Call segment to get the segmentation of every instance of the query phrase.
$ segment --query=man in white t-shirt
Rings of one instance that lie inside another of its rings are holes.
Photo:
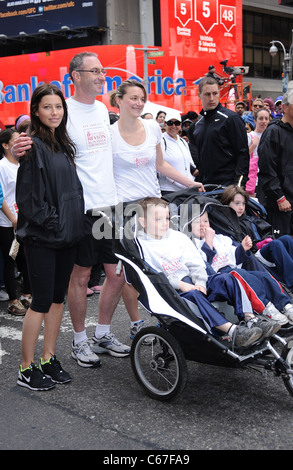
[[[97,353],[108,353],[117,357],[123,357],[129,355],[131,348],[120,343],[110,331],[111,318],[119,301],[124,283],[124,275],[116,275],[117,261],[112,251],[112,241],[105,238],[98,240],[92,236],[92,228],[97,218],[85,215],[85,236],[78,248],[78,253],[71,277],[68,292],[68,303],[74,330],[74,337],[72,349],[72,356],[81,367],[97,367],[100,363]],[[67,126],[70,137],[76,145],[76,166],[78,175],[83,187],[85,203],[85,211],[99,207],[104,208],[117,204],[117,200],[113,170],[113,160],[109,128],[110,124],[108,110],[104,104],[96,100],[96,96],[101,93],[105,80],[105,71],[95,53],[86,52],[75,55],[70,63],[69,72],[75,88],[74,95],[67,100],[68,112],[68,121]],[[91,347],[86,334],[85,323],[87,303],[86,291],[92,267],[100,262],[104,265],[106,277],[99,299],[99,319],[94,337],[95,341],[94,352]],[[19,143],[14,145],[14,154],[20,156],[30,147],[30,143],[26,140],[26,146],[20,136]]]

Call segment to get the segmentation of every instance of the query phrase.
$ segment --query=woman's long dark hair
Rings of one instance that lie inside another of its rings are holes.
[[[60,149],[68,155],[74,165],[75,150],[76,152],[75,146],[67,132],[66,126],[68,115],[67,106],[62,92],[57,86],[50,84],[42,84],[35,89],[32,95],[30,108],[31,120],[31,137],[35,136],[40,138],[52,152],[60,150]],[[40,102],[45,95],[58,95],[62,102],[64,113],[62,120],[59,126],[55,130],[53,134],[50,128],[43,124],[36,114],[38,110]]]

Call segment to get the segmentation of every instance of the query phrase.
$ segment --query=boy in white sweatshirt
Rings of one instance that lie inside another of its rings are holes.
[[[140,232],[138,237],[144,254],[145,261],[155,270],[164,273],[173,287],[179,291],[181,296],[195,303],[198,307],[203,317],[215,334],[221,337],[231,337],[235,347],[246,347],[258,341],[262,335],[262,330],[257,327],[248,328],[245,326],[232,324],[219,312],[213,306],[206,297],[206,289],[207,275],[204,262],[198,250],[187,236],[182,233],[169,228],[169,210],[167,201],[157,198],[146,198],[140,203],[142,210],[142,214],[139,218],[139,222],[144,230]]]

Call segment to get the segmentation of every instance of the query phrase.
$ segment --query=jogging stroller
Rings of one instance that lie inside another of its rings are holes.
[[[187,360],[202,363],[223,366],[231,368],[241,368],[257,366],[271,371],[281,377],[289,392],[293,397],[293,337],[285,339],[276,335],[268,341],[257,343],[249,348],[236,350],[223,344],[215,337],[202,317],[200,312],[196,305],[182,298],[169,282],[163,273],[154,271],[145,261],[137,235],[137,214],[123,214],[118,223],[117,216],[113,218],[115,226],[115,236],[113,236],[113,247],[115,254],[123,265],[126,279],[128,283],[132,284],[138,293],[138,300],[151,316],[155,317],[157,321],[156,326],[145,327],[139,331],[132,342],[131,353],[131,363],[134,374],[139,384],[150,397],[163,401],[169,400],[181,394],[188,380]]]

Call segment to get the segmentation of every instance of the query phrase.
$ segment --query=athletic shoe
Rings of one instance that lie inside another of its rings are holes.
[[[140,319],[142,320],[137,321],[130,329],[130,339],[132,339],[133,340],[136,334],[142,329],[146,326],[144,320]],[[148,336],[143,340],[143,344],[148,345],[149,345],[153,344],[154,340],[154,337],[152,336]]]
[[[278,332],[281,327],[281,324],[274,321],[270,320],[266,317],[265,317],[261,315],[258,316],[253,318],[248,321],[247,324],[248,328],[253,327],[257,327],[261,329],[263,333],[261,338],[267,338],[273,335]]]
[[[290,324],[293,324],[293,304],[289,303],[282,309],[281,313],[285,315],[288,319]]]
[[[262,315],[266,317],[270,320],[272,320],[280,324],[281,325],[288,323],[288,318],[283,314],[270,302],[269,302],[262,313]]]
[[[246,326],[238,325],[233,330],[232,334],[228,333],[221,338],[222,342],[233,350],[235,346],[236,347],[247,347],[258,341],[262,335],[262,330],[257,327],[247,328]]]
[[[31,390],[39,391],[43,391],[51,389],[55,387],[55,382],[51,378],[46,376],[33,362],[28,368],[22,370],[21,365],[18,373],[18,377],[17,384],[23,387],[29,388]]]
[[[72,347],[72,351],[71,355],[73,359],[77,361],[78,365],[82,367],[89,368],[94,368],[100,366],[100,360],[97,354],[95,354],[92,350],[88,339],[85,340],[75,345],[73,341]]]
[[[15,300],[13,303],[8,306],[8,309],[7,309],[10,314],[17,316],[23,316],[26,314],[26,310],[22,303],[18,300]]]
[[[121,343],[115,337],[113,333],[110,333],[100,338],[93,337],[92,342],[93,340],[92,349],[93,351],[101,354],[103,353],[107,353],[115,357],[124,357],[130,355],[130,347]]]
[[[9,299],[9,295],[2,289],[0,289],[0,301],[8,301]]]
[[[60,384],[67,383],[71,381],[71,377],[69,373],[63,370],[61,365],[59,361],[57,360],[55,355],[52,355],[50,359],[44,362],[41,358],[39,367],[42,372],[47,376],[51,377],[52,380],[56,383]]]
[[[256,342],[261,338],[262,334],[263,334],[261,329],[257,327],[248,328],[245,326],[237,325],[233,333],[232,334],[234,342],[234,345],[238,347],[247,347]]]

